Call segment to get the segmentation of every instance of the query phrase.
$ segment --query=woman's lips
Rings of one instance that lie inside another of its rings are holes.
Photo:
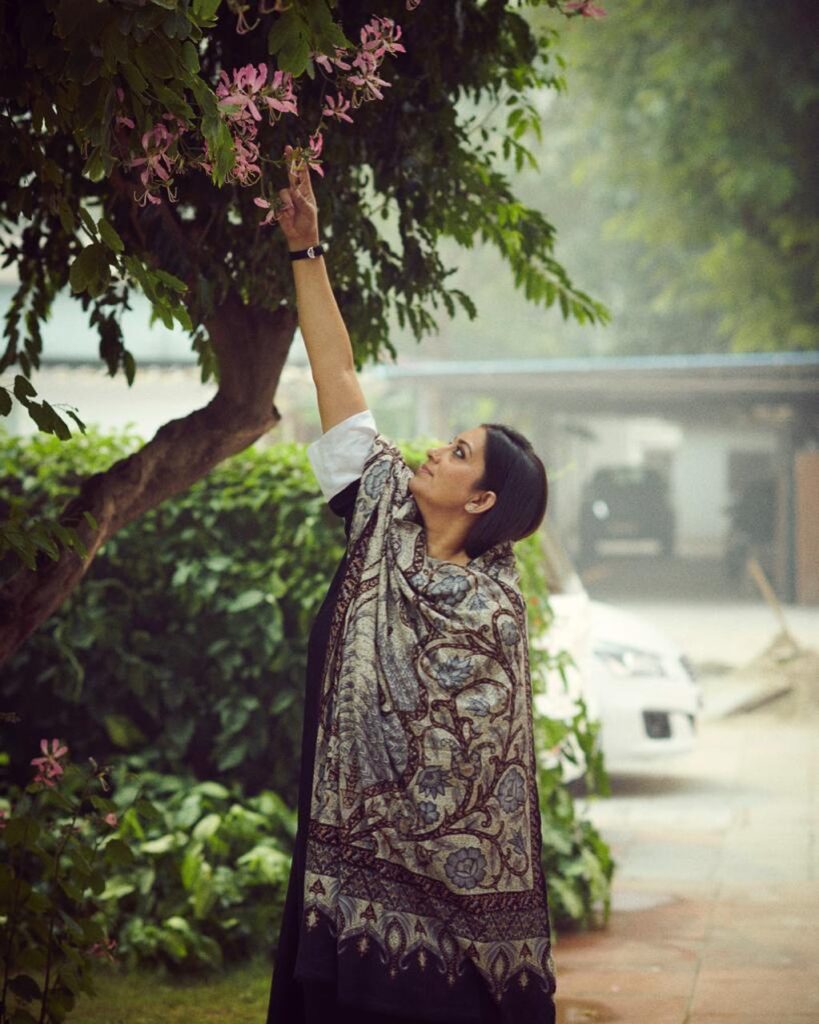
[[[425,473],[431,476],[432,476],[432,472],[428,469],[426,465],[422,465],[419,470],[419,473]]]

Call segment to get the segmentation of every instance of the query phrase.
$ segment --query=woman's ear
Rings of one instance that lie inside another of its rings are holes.
[[[497,499],[496,493],[492,491],[483,491],[468,501],[465,507],[466,511],[471,514],[480,514],[485,512],[492,508],[495,504]]]

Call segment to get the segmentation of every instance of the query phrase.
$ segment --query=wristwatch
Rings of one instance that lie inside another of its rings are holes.
[[[308,259],[313,260],[324,254],[325,250],[321,244],[317,244],[308,247],[307,249],[289,252],[289,257],[291,261],[303,259]]]

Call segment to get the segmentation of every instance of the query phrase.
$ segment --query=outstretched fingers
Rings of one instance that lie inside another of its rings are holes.
[[[309,169],[306,161],[302,160],[296,163],[292,160],[292,146],[286,146],[285,151],[290,182],[290,189],[293,195],[294,201],[302,205],[315,205],[315,200],[313,192]]]

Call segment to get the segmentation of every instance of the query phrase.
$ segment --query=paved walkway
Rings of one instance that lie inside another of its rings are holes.
[[[554,950],[558,982],[558,1023],[619,1022],[630,1024],[816,1024],[819,1020],[819,682],[808,692],[803,688],[749,713],[703,720],[698,750],[675,761],[613,779],[613,797],[590,801],[588,812],[610,844],[618,864],[609,927],[603,931],[557,937]]]

